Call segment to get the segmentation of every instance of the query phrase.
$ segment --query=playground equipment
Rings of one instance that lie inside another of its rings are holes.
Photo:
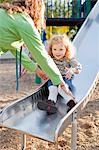
[[[47,0],[46,5],[46,14],[47,18],[46,22],[47,26],[51,26],[49,25],[56,26],[54,25],[61,26],[65,25],[68,26],[81,25],[89,13],[91,9],[93,4],[91,0],[63,0],[55,1],[57,0],[51,1],[53,0]],[[96,0],[95,1],[96,3]]]
[[[83,69],[80,75],[75,76],[74,80],[74,84],[76,87],[76,91],[75,95],[78,102],[76,106],[71,110],[67,113],[67,108],[63,105],[62,101],[62,97],[58,96],[57,108],[58,106],[58,111],[57,113],[53,115],[47,116],[46,112],[44,112],[38,109],[36,103],[37,105],[38,100],[43,100],[47,99],[48,93],[46,83],[43,85],[33,93],[7,106],[3,109],[1,110],[0,117],[0,126],[11,128],[23,133],[23,142],[22,149],[24,150],[26,147],[26,134],[46,140],[51,142],[55,142],[57,147],[58,143],[58,137],[62,134],[64,130],[68,125],[68,124],[72,123],[72,133],[71,148],[72,150],[76,150],[77,148],[76,142],[77,136],[77,118],[86,105],[90,99],[90,97],[94,90],[96,85],[99,80],[99,41],[98,43],[99,35],[99,2],[98,0],[96,4],[88,16],[78,33],[75,38],[73,42],[76,47],[78,51],[78,56],[77,56],[83,67]]]

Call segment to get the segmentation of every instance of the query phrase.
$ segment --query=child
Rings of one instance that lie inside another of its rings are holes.
[[[72,84],[72,81],[74,74],[78,74],[80,73],[82,68],[80,63],[76,60],[75,55],[75,49],[70,41],[66,35],[55,35],[50,41],[49,43],[48,50],[49,55],[52,57],[60,72],[66,84],[67,88],[67,95],[60,86],[54,86],[51,81],[51,80],[48,81],[48,85],[49,93],[48,99],[45,103],[45,101],[40,102],[39,101],[37,105],[39,109],[44,110],[45,110],[49,113],[47,114],[52,114],[56,113],[57,109],[57,107],[55,106],[57,99],[58,92],[64,99],[65,101],[65,105],[66,103],[68,107],[69,105],[69,109],[68,111],[76,105],[76,102],[74,97],[72,93],[73,92],[74,94],[74,88]]]

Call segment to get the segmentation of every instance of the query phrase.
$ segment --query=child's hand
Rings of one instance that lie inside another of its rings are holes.
[[[67,70],[66,75],[66,79],[70,80],[72,77],[72,76],[74,73],[72,69],[73,68],[67,68],[66,66],[66,72]]]

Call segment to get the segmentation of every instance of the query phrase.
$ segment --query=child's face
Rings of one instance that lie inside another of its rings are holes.
[[[52,47],[52,53],[55,59],[60,60],[64,57],[66,52],[66,48],[63,43],[59,43],[57,44],[53,44]]]

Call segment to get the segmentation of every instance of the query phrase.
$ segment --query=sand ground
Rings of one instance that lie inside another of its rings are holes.
[[[98,83],[93,95],[91,97],[89,102],[84,110],[82,111],[81,116],[78,120],[78,124],[77,143],[77,150],[99,150],[99,83]],[[3,62],[0,61],[0,107],[1,109],[8,104],[26,95],[30,92],[30,93],[35,90],[35,88],[39,87],[35,83],[35,76],[32,74],[27,73],[24,77],[20,79],[19,92],[16,92],[15,85],[16,87],[15,78],[15,62],[12,61],[12,62],[7,61]],[[4,128],[0,128],[0,150],[21,150],[21,146],[22,134],[10,129]],[[27,139],[26,146],[27,146],[26,150],[56,150],[55,145],[49,142],[46,142],[42,140],[28,136],[27,135]],[[58,149],[61,150],[70,150],[71,130],[71,124],[63,133],[63,135],[59,138],[58,143],[59,141]]]

